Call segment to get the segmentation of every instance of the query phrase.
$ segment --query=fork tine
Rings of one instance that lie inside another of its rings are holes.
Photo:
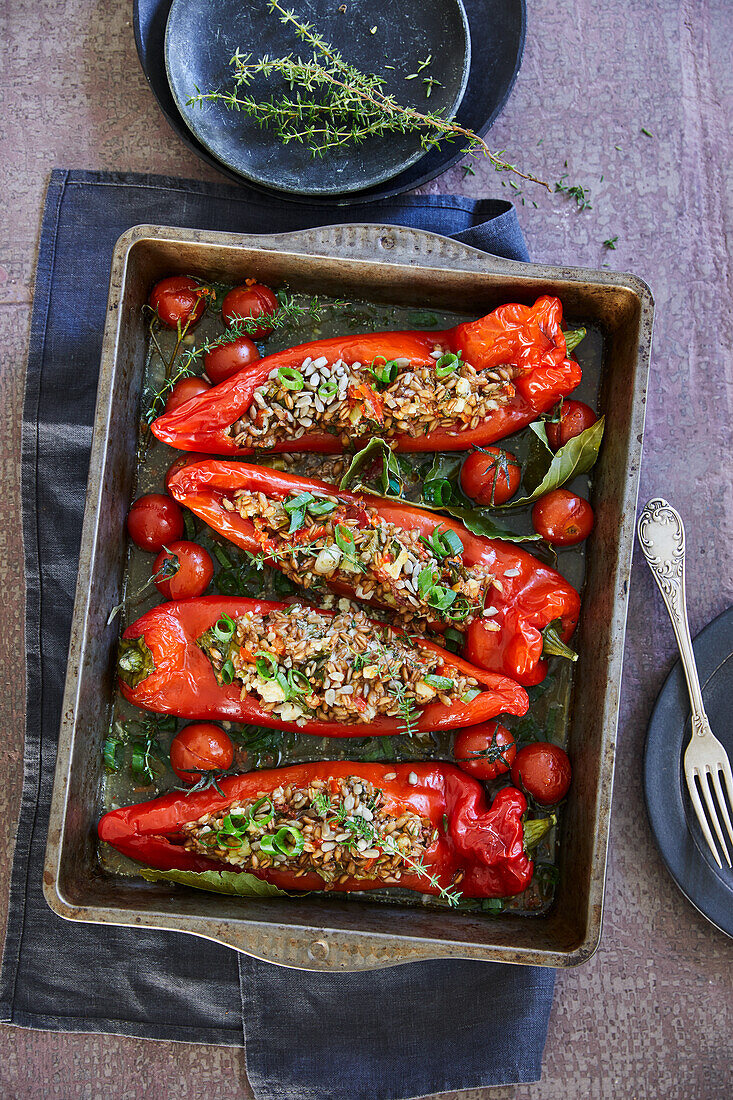
[[[714,769],[711,773],[711,777],[717,798],[719,810],[722,814],[729,838],[733,841],[733,828],[721,785],[718,770]],[[721,765],[721,769],[725,776],[725,770]]]
[[[699,824],[711,851],[720,869],[722,870],[722,864],[712,834],[708,825],[707,821],[695,780],[696,772],[692,771],[688,774],[686,770],[686,778],[689,792]]]
[[[706,767],[704,772],[700,776],[700,782],[703,794],[709,813],[710,817],[721,847],[723,855],[729,867],[731,863],[722,829],[720,824],[719,815],[711,792],[709,780],[710,773]]]
[[[720,766],[723,773],[729,801],[733,807],[733,773],[728,755],[724,753]]]

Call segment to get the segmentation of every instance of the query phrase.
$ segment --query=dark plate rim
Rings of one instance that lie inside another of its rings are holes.
[[[278,192],[245,179],[229,169],[215,158],[191,135],[182,119],[173,118],[160,101],[144,61],[146,51],[140,23],[139,0],[133,0],[133,28],[138,58],[147,83],[164,117],[181,141],[204,162],[243,187],[247,187],[272,197],[305,205],[352,205],[376,202],[420,187],[452,168],[465,157],[461,149],[448,151],[445,160],[414,180],[401,181],[399,176],[393,178],[390,185],[372,190],[351,193],[347,196],[301,196],[284,192]],[[512,73],[501,98],[494,106],[488,118],[475,132],[480,136],[485,136],[503,110],[515,85],[521,66],[526,38],[527,19],[526,0],[516,0],[520,25],[515,61]],[[467,11],[468,24],[471,31],[471,19]]]
[[[678,659],[669,673],[656,699],[648,724],[643,761],[643,786],[648,819],[657,848],[668,871],[683,895],[708,922],[727,936],[733,938],[733,879],[728,887],[701,849],[688,827],[681,793],[683,784],[681,761],[685,732],[689,719],[689,700],[681,663]],[[726,661],[733,655],[730,633],[733,629],[733,606],[725,610],[700,631],[692,642],[703,691]],[[675,725],[670,735],[669,711],[675,715]]]
[[[341,190],[322,190],[312,191],[281,187],[269,184],[258,176],[237,168],[226,159],[200,134],[184,112],[171,73],[169,58],[169,39],[171,32],[171,19],[176,9],[184,0],[172,0],[166,24],[163,62],[170,91],[184,125],[216,161],[247,183],[253,183],[284,196],[331,198],[342,195],[352,195],[389,182],[414,165],[430,151],[419,147],[397,168],[388,169],[369,183],[367,187],[346,187]],[[472,56],[472,47],[469,23],[463,0],[446,0],[453,5],[463,30],[464,36],[463,67],[459,84],[446,116],[451,121],[459,109],[468,85]],[[190,112],[191,121],[196,119],[196,112]]]

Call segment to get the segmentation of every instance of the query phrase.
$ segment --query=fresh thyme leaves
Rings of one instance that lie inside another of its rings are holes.
[[[654,137],[653,133],[652,133],[646,128],[642,127],[641,129],[641,133],[646,136],[652,138]]]
[[[361,840],[367,842],[372,849],[381,849],[391,855],[398,857],[421,878],[429,882],[444,900],[452,907],[458,904],[463,895],[459,890],[444,887],[436,875],[431,872],[422,858],[416,858],[407,854],[399,847],[392,834],[384,834],[375,823],[360,816],[351,816],[342,799],[336,807],[332,807],[330,799],[326,802],[326,796],[321,796],[325,807],[322,809],[317,794],[312,804],[320,815],[325,817],[328,813],[333,812],[339,824],[351,834],[351,839],[345,842],[349,847],[353,847]],[[377,790],[370,812],[375,809],[382,792]]]
[[[434,87],[438,86],[442,87],[443,86],[442,82],[432,77],[423,78],[423,83],[426,87],[426,98],[430,98],[433,88]]]
[[[408,736],[413,736],[417,731],[416,725],[419,714],[414,702],[407,695],[404,687],[399,681],[393,680],[388,687],[388,691],[394,696],[397,701],[399,709],[399,716],[402,720],[404,724],[400,732],[404,732]]]
[[[175,717],[150,714],[141,719],[130,719],[124,722],[115,722],[113,730],[105,741],[103,748],[103,761],[108,772],[117,772],[122,768],[123,745],[129,744],[131,748],[129,767],[135,780],[147,786],[154,783],[161,769],[161,762],[167,760],[167,754],[161,747],[159,739],[162,734],[174,731],[177,723]]]
[[[618,235],[611,238],[609,238],[603,241],[603,247],[609,250],[616,250],[617,244],[619,239]]]
[[[184,361],[178,363],[172,373],[165,378],[160,388],[154,393],[149,406],[145,413],[145,421],[149,425],[162,414],[168,397],[176,384],[184,378],[192,376],[194,372],[191,368],[192,357],[188,356]]]
[[[360,143],[370,136],[411,132],[419,134],[423,148],[429,149],[444,140],[458,140],[466,144],[466,151],[476,151],[486,156],[498,171],[508,171],[550,189],[549,184],[509,163],[500,152],[493,151],[481,136],[453,121],[445,119],[439,112],[425,112],[399,104],[395,97],[384,92],[384,80],[376,75],[363,73],[345,60],[339,51],[326,41],[313,25],[301,20],[277,0],[268,0],[268,7],[312,52],[310,59],[289,55],[279,58],[264,56],[257,60],[237,50],[232,58],[234,90],[230,92],[214,91],[192,94],[187,103],[201,107],[209,101],[254,117],[263,128],[272,127],[284,144],[294,141],[307,147],[315,159],[331,150]],[[280,76],[291,91],[267,100],[258,100],[245,90],[256,76]],[[427,98],[438,81],[429,76],[424,78]]]
[[[344,301],[336,300],[326,305],[315,295],[307,306],[300,305],[290,296],[282,292],[278,296],[279,304],[278,309],[251,317],[238,318],[225,334],[212,343],[211,347],[234,341],[244,335],[256,335],[260,328],[264,326],[275,329],[284,327],[296,323],[300,324],[308,320],[321,321],[324,309],[346,306]]]
[[[324,310],[344,307],[347,303],[339,299],[326,303],[314,295],[307,304],[301,304],[282,290],[278,295],[279,307],[275,310],[252,317],[238,318],[224,333],[188,351],[176,362],[179,355],[181,339],[177,341],[173,354],[169,358],[165,354],[158,339],[157,318],[153,317],[150,327],[151,340],[165,368],[164,380],[159,389],[153,393],[144,417],[147,424],[151,424],[163,412],[167,399],[177,382],[196,373],[193,366],[215,348],[232,343],[244,336],[255,337],[261,327],[266,326],[272,329],[318,322],[323,319]]]
[[[475,168],[471,164],[462,166],[463,174],[463,178],[465,179],[469,176],[475,176],[476,172]]]
[[[176,574],[180,567],[180,561],[177,555],[164,546],[167,555],[159,569],[134,593],[112,608],[109,614],[106,626],[110,625],[119,612],[129,605],[134,606],[142,600],[150,587],[158,580],[168,579]]]
[[[330,796],[324,792],[318,792],[314,797],[313,804],[318,814],[325,817],[332,807],[332,801]]]
[[[555,182],[554,189],[556,193],[562,193],[575,202],[579,212],[592,209],[592,205],[590,199],[590,190],[580,185],[570,185],[566,182],[568,179],[568,174],[566,173]]]

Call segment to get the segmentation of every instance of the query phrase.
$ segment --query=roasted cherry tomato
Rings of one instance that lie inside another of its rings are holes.
[[[544,742],[536,742],[522,747],[517,754],[511,769],[512,782],[518,787],[526,791],[539,805],[548,806],[557,803],[565,796],[571,783],[572,771],[570,762],[566,752],[557,745]]]
[[[189,276],[173,276],[164,279],[155,284],[149,298],[149,305],[158,315],[162,323],[169,327],[176,328],[179,322],[183,326],[188,325],[189,330],[199,321],[205,310],[210,290]]]
[[[250,317],[255,318],[264,313],[271,314],[278,309],[279,304],[275,294],[271,289],[261,284],[255,284],[236,287],[227,294],[222,305],[222,317],[226,325],[230,326],[238,319]],[[254,335],[259,337],[266,336],[272,331],[272,327],[265,324],[258,327]]]
[[[542,496],[535,504],[532,510],[532,523],[536,532],[550,544],[561,546],[570,546],[581,542],[588,537],[594,527],[594,515],[592,507],[587,500],[565,489],[556,489]]]
[[[453,752],[456,764],[464,771],[482,780],[492,779],[509,771],[517,753],[516,744],[512,733],[498,722],[490,722],[463,729],[455,738]]]
[[[552,449],[556,451],[571,439],[577,436],[596,422],[598,418],[595,412],[585,403],[574,400],[563,400],[559,422],[546,422],[546,431],[548,440]]]
[[[161,494],[147,494],[134,502],[128,515],[127,526],[129,534],[135,544],[141,549],[152,552],[159,552],[163,547],[181,538],[184,528],[183,514],[181,508],[171,497]]]
[[[187,377],[181,379],[173,386],[165,406],[165,413],[169,414],[192,398],[201,394],[211,388],[209,384],[201,378],[197,377]]]
[[[185,784],[192,785],[198,781],[202,772],[213,771],[226,771],[231,767],[234,757],[234,746],[229,736],[216,724],[205,722],[189,724],[173,738],[170,749],[170,757],[171,765],[175,773]]]
[[[172,575],[161,577],[155,581],[155,585],[166,599],[175,600],[202,595],[212,578],[214,570],[211,557],[207,551],[196,543],[184,540],[168,543],[155,560],[152,573],[158,573],[162,568],[166,559],[172,560],[171,555],[178,557],[178,569]]]
[[[212,383],[216,385],[235,374],[244,367],[256,362],[260,357],[257,347],[249,337],[242,336],[233,341],[217,345],[205,355],[204,362],[206,372]]]
[[[481,505],[501,505],[510,499],[517,491],[521,477],[521,467],[515,455],[498,447],[487,447],[473,452],[466,457],[460,472],[460,483],[465,494]]]

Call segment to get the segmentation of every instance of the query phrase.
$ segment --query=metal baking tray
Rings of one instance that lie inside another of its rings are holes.
[[[654,304],[649,288],[637,276],[602,271],[524,264],[493,257],[447,238],[409,228],[355,224],[270,236],[242,235],[139,225],[119,238],[113,257],[70,648],[44,876],[44,893],[51,908],[67,920],[169,929],[206,937],[264,960],[304,969],[356,971],[427,959],[453,957],[561,967],[578,965],[591,957],[600,940],[620,686]],[[313,293],[434,309],[460,309],[480,315],[509,300],[531,303],[544,292],[561,296],[567,320],[596,323],[604,334],[600,406],[606,417],[605,439],[592,481],[597,526],[589,541],[568,741],[575,777],[560,823],[560,881],[551,909],[539,917],[506,914],[495,918],[460,912],[312,896],[299,899],[238,899],[108,874],[97,861],[97,793],[102,769],[101,746],[109,726],[117,627],[105,625],[108,609],[120,600],[125,562],[124,522],[134,491],[135,457],[147,334],[140,310],[155,280],[175,272],[233,284],[253,275],[263,282]]]

